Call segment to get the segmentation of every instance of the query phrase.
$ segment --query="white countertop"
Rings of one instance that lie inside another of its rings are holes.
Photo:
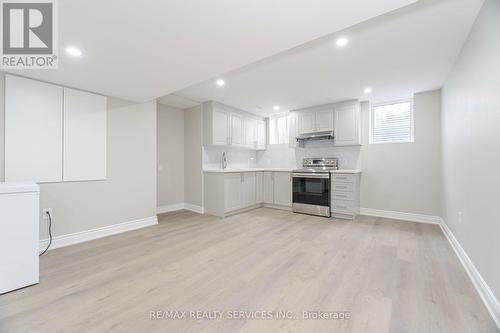
[[[229,168],[227,169],[203,169],[203,172],[208,173],[231,173],[252,172],[266,171],[271,172],[291,172],[296,168],[233,168]],[[338,170],[330,171],[331,173],[346,174],[354,174],[361,173],[361,170],[345,170],[342,169]]]
[[[334,170],[330,171],[330,173],[341,174],[356,174],[361,173],[361,170],[351,169],[353,170],[345,169],[340,169],[338,170]]]
[[[230,168],[226,169],[203,169],[203,172],[210,173],[231,173],[250,172],[268,171],[277,172],[290,172],[295,169],[293,168],[233,168]]]

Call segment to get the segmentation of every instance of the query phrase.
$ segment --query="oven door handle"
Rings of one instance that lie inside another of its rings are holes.
[[[305,173],[292,173],[292,177],[295,178],[309,178],[322,179],[326,179],[330,178],[330,175],[328,174],[323,174]]]

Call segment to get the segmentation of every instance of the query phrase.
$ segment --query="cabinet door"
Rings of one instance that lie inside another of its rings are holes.
[[[277,205],[289,206],[290,208],[292,205],[292,187],[291,174],[287,172],[274,172],[274,203]]]
[[[244,145],[244,127],[243,116],[239,114],[235,113],[231,113],[231,138],[230,143],[231,145],[243,147]]]
[[[250,206],[255,205],[256,201],[256,177],[255,172],[250,172],[252,173],[242,173],[241,176],[242,174],[243,188],[242,192],[243,194],[243,199],[242,203],[243,207],[247,207]]]
[[[267,139],[266,132],[266,125],[265,121],[258,121],[257,126],[257,150],[265,150],[266,148],[266,137]]]
[[[246,146],[251,149],[256,149],[257,147],[257,121],[253,119],[246,119],[244,120],[245,126],[245,146]]]
[[[256,191],[255,202],[256,204],[260,204],[263,203],[263,183],[264,173],[262,172],[256,172]]]
[[[22,182],[26,181],[39,182],[62,182],[63,155],[63,88],[58,86],[15,76],[5,75],[5,182]]]
[[[224,175],[224,211],[227,212],[235,210],[242,208],[242,181],[241,177],[242,177],[240,173],[229,173]]]
[[[288,120],[289,128],[288,126],[289,134],[289,146],[290,148],[294,148],[298,146],[297,139],[296,139],[299,133],[298,130],[298,117],[296,113],[290,113]]]
[[[269,204],[274,204],[274,173],[272,172],[264,172],[263,179],[263,199],[264,203]]]
[[[230,138],[230,131],[229,133],[230,125],[230,112],[218,107],[214,107],[212,115],[212,137],[213,135],[212,144],[215,145],[228,145]]]
[[[335,107],[334,115],[335,113],[334,123],[335,129],[334,134],[335,136],[334,145],[339,146],[360,145],[360,114],[359,103],[355,103],[351,104],[343,105]]]
[[[316,111],[316,127],[318,131],[332,131],[333,129],[333,107],[330,106],[320,110]]]
[[[309,111],[303,111],[305,112],[301,112],[298,114],[299,126],[299,134],[310,133],[315,131],[315,112]]]
[[[105,96],[90,93],[72,89],[64,88],[64,128],[63,181],[70,181],[101,180],[106,179],[106,134],[107,104]]]

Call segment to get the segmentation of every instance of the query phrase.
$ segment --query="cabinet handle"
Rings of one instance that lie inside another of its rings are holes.
[[[334,187],[342,189],[347,189],[347,186],[337,185]]]
[[[336,197],[347,198],[347,195],[338,194],[335,195]]]
[[[338,205],[335,207],[342,209],[347,209],[347,206],[342,205]]]

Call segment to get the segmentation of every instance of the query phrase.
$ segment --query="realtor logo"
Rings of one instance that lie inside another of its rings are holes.
[[[46,0],[42,1],[38,0],[25,1],[17,0],[1,0],[1,16],[2,20],[1,29],[1,35],[2,39],[1,46],[1,68],[14,69],[57,68],[57,20],[55,0]]]

